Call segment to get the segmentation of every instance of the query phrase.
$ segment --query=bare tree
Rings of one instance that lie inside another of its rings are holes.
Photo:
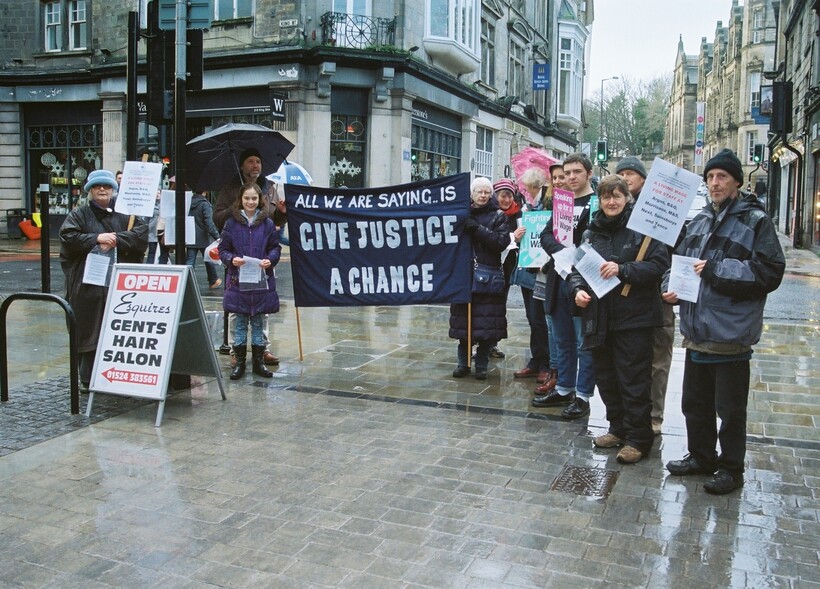
[[[620,157],[626,155],[649,155],[659,153],[663,142],[666,111],[671,91],[671,74],[644,81],[635,81],[627,76],[620,76],[619,85],[611,84],[609,92],[604,92],[602,105],[600,97],[585,100],[585,118],[587,125],[584,131],[584,141],[594,144],[599,138],[601,127],[608,142],[608,150],[613,157]],[[603,125],[601,125],[601,115],[603,115]]]

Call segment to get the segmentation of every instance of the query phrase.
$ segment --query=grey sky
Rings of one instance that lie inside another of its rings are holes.
[[[686,54],[696,54],[702,37],[706,37],[708,42],[713,42],[717,21],[723,21],[724,27],[728,22],[732,0],[595,0],[595,17],[592,29],[590,66],[588,72],[586,95],[591,98],[599,94],[602,79],[614,76],[626,76],[634,80],[645,80],[673,71],[679,38],[682,33]]]

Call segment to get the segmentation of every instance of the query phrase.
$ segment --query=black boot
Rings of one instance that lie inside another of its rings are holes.
[[[245,374],[246,368],[246,361],[247,345],[234,345],[234,354],[236,359],[236,363],[230,375],[230,380],[238,380]]]
[[[470,369],[467,364],[467,351],[466,340],[459,340],[459,343],[457,351],[457,366],[452,374],[454,378],[462,378],[470,373]]]
[[[263,377],[271,378],[274,374],[266,368],[264,361],[265,345],[259,346],[254,345],[252,348],[252,369],[253,373]]]

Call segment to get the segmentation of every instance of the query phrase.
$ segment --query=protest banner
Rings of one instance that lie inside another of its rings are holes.
[[[522,226],[526,229],[519,245],[519,250],[518,267],[525,268],[541,268],[549,261],[550,257],[543,249],[540,240],[540,236],[544,228],[552,216],[552,211],[531,211],[522,213]]]
[[[469,215],[470,199],[470,174],[464,173],[415,183],[377,188],[345,189],[285,184],[292,265],[295,307],[403,305],[438,303],[468,303],[471,298],[472,263],[473,254],[470,237],[462,234],[462,224]]]
[[[159,163],[128,161],[124,163],[122,180],[117,194],[114,208],[116,212],[129,215],[152,217],[157,191],[159,189],[163,166]]]
[[[116,264],[113,271],[92,376],[86,415],[90,417],[95,393],[107,393],[160,401],[155,426],[161,425],[170,373],[216,377],[223,400],[225,398],[220,369],[207,327],[205,313],[190,266],[161,266],[137,264]]]
[[[561,189],[554,189],[553,194],[553,234],[557,242],[565,246],[573,245],[574,211],[574,193]]]

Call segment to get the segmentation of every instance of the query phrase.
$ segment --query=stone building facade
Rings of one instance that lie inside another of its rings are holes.
[[[820,33],[820,0],[782,0],[777,7],[778,37],[776,65],[768,75],[773,81],[787,83],[790,94],[777,109],[782,108],[790,125],[784,131],[779,124],[773,125],[769,141],[772,158],[770,177],[773,213],[777,216],[780,230],[791,236],[794,245],[820,251],[820,70],[818,66],[820,51],[817,40]]]
[[[720,149],[729,148],[736,152],[744,166],[744,177],[753,190],[759,181],[766,182],[766,171],[753,160],[755,145],[766,144],[769,119],[768,111],[762,97],[767,83],[764,74],[774,63],[775,17],[771,0],[748,0],[741,6],[737,0],[732,0],[726,25],[718,21],[710,43],[703,37],[697,54],[686,55],[682,41],[678,48],[670,107],[666,126],[665,157],[679,165],[696,172],[702,171],[703,165]],[[698,145],[698,103],[702,103],[702,145]]]
[[[254,122],[280,131],[297,146],[289,157],[307,167],[318,186],[381,186],[467,171],[495,178],[505,175],[510,157],[525,146],[540,146],[559,158],[575,150],[579,142],[587,38],[593,15],[593,1],[473,0],[288,0],[213,0],[212,24],[204,34],[203,89],[187,92],[186,133],[188,139],[227,122]],[[3,0],[0,11],[0,210],[21,208],[33,211],[39,188],[47,189],[55,222],[81,197],[83,180],[93,168],[121,169],[126,153],[126,76],[128,11],[137,11],[143,28],[138,67],[139,149],[156,159],[173,158],[172,128],[148,119],[146,87],[148,0]]]

